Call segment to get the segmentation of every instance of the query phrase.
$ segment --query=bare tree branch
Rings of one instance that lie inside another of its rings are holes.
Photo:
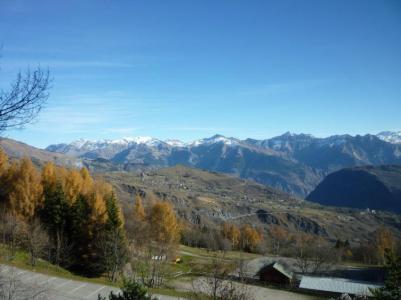
[[[22,129],[25,125],[33,122],[43,107],[49,96],[49,91],[51,81],[48,70],[43,70],[40,66],[33,70],[28,69],[23,75],[20,71],[8,91],[0,90],[0,133],[9,129]]]

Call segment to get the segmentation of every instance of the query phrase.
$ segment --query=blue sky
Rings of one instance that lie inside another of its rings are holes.
[[[355,134],[376,133],[383,130],[401,130],[401,0],[290,1],[248,1],[216,0],[188,1],[76,0],[64,1],[44,0],[38,1],[0,0],[0,41],[3,45],[0,75],[0,86],[6,89],[18,70],[39,65],[49,68],[54,80],[48,104],[34,124],[21,131],[8,131],[4,135],[42,148],[53,143],[73,140],[79,138],[98,139],[145,135],[163,139],[176,138],[188,141],[218,133],[241,138],[267,138],[287,131],[311,133],[317,136],[346,133]]]

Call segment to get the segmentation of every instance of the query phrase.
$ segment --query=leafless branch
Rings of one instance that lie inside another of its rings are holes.
[[[25,125],[33,122],[43,107],[49,96],[48,89],[49,91],[51,81],[48,70],[44,70],[40,67],[37,67],[34,71],[28,69],[25,73],[19,72],[16,78],[8,91],[0,90],[0,132],[10,129],[16,128],[19,129],[24,127]]]

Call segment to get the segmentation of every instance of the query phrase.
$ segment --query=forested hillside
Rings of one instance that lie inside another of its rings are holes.
[[[401,213],[401,166],[393,165],[385,165],[376,167],[370,166],[349,168],[338,171],[328,175],[306,199],[325,205],[339,206],[359,208],[368,208],[378,210],[386,210]]]

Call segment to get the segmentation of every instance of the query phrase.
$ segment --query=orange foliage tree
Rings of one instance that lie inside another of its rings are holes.
[[[245,224],[241,229],[241,244],[243,249],[247,251],[255,251],[256,247],[262,242],[263,238],[262,233],[248,224]]]
[[[28,219],[32,218],[34,216],[36,208],[41,204],[43,189],[41,181],[41,177],[39,173],[35,168],[29,158],[24,158],[18,162],[14,162],[12,166],[9,170],[9,179],[12,179],[7,183],[9,184],[8,205],[12,213],[18,216]]]
[[[150,228],[150,235],[155,242],[165,245],[169,245],[178,244],[180,237],[180,227],[174,211],[170,203],[166,202],[156,202],[153,206],[148,217],[148,220]]]
[[[385,255],[386,251],[393,251],[394,249],[394,245],[395,243],[394,238],[390,230],[386,228],[382,227],[375,231],[375,237],[374,244],[378,261],[379,263],[383,264],[385,261]]]
[[[146,216],[144,208],[142,202],[141,196],[138,194],[136,194],[134,207],[133,214],[135,221],[143,222],[145,220]]]
[[[224,223],[222,228],[222,232],[223,236],[231,242],[231,245],[233,249],[238,247],[239,245],[240,240],[241,236],[241,232],[239,228],[235,224],[225,223]]]

